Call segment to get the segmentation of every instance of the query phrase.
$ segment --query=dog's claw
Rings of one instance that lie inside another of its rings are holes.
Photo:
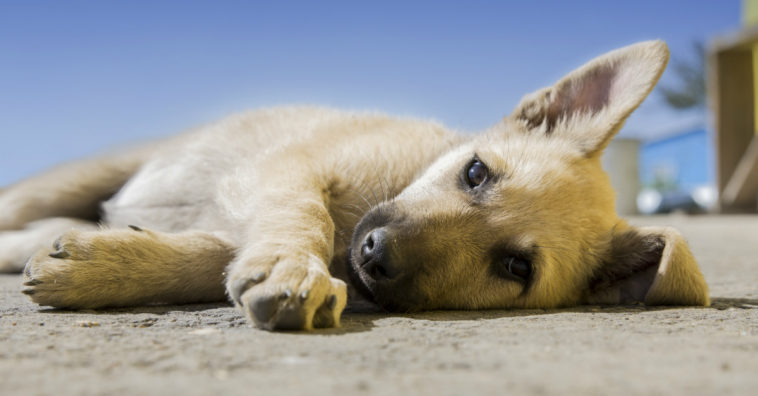
[[[43,283],[44,282],[35,279],[31,279],[23,283],[24,286],[35,286]]]
[[[279,297],[281,300],[288,299],[292,296],[292,290],[290,289],[286,289]]]
[[[36,290],[32,289],[22,289],[21,292],[22,293],[26,295],[34,295],[36,292]]]
[[[128,225],[129,228],[135,231],[136,231],[140,232],[144,230],[142,228],[135,225]]]
[[[303,301],[307,300],[309,294],[309,290],[305,290],[300,294],[299,298],[300,297],[301,302],[305,302]]]
[[[259,272],[252,277],[251,280],[257,283],[259,283],[265,279],[266,277],[266,273],[264,272]]]
[[[49,254],[49,257],[53,258],[62,259],[69,257],[69,255],[66,251],[62,250],[56,250],[58,251]]]

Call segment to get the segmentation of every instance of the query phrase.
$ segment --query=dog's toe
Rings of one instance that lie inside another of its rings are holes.
[[[317,328],[324,328],[335,327],[335,323],[339,320],[339,314],[341,313],[334,311],[337,309],[339,302],[338,296],[335,293],[327,298],[327,299],[319,308],[314,315],[313,326]]]

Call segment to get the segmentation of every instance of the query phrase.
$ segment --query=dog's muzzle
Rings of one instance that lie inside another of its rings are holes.
[[[389,233],[383,228],[377,228],[366,233],[360,237],[352,247],[348,256],[348,272],[355,287],[367,298],[375,302],[376,290],[380,285],[397,277],[400,271],[392,261]]]
[[[369,211],[356,226],[348,253],[348,274],[353,285],[365,298],[390,311],[413,311],[421,308],[425,300],[416,283],[417,271],[408,249],[409,245],[405,222],[407,218],[398,212],[391,202],[381,204]]]

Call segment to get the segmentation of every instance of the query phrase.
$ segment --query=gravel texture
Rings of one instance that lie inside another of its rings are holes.
[[[687,237],[709,283],[714,306],[709,308],[581,307],[572,309],[465,312],[440,311],[409,315],[346,313],[341,328],[303,333],[270,333],[252,328],[236,310],[226,305],[157,306],[118,310],[73,312],[39,308],[20,293],[20,276],[0,275],[0,395],[152,394],[341,395],[383,395],[420,394],[438,395],[529,394],[682,394],[695,395],[754,394],[758,388],[758,216],[700,217],[671,216],[631,219],[638,225],[675,225]]]

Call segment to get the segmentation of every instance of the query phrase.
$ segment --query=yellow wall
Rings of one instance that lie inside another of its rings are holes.
[[[743,0],[742,15],[742,21],[744,25],[752,25],[758,22],[758,0]]]

